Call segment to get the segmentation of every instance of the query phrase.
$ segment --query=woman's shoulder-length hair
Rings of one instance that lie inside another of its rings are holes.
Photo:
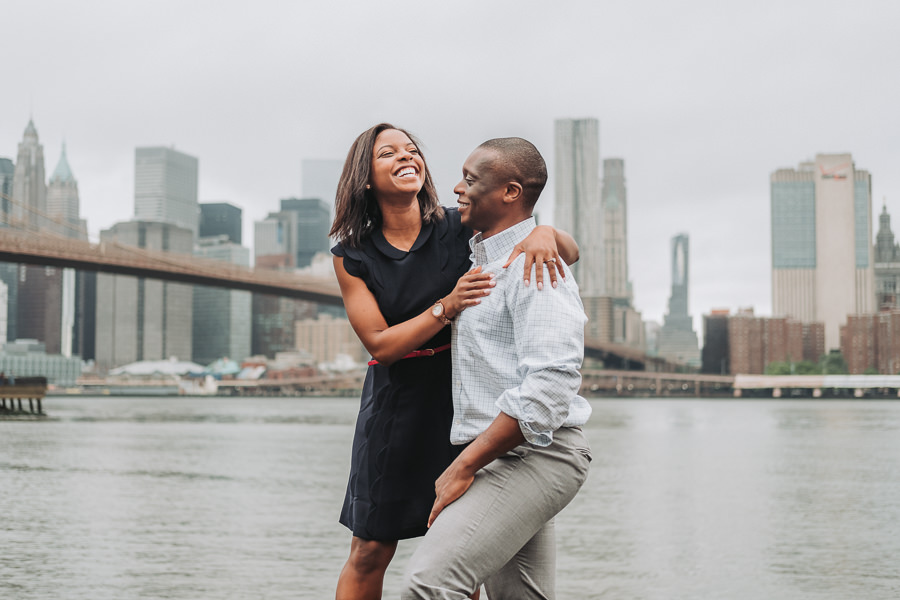
[[[337,189],[335,201],[335,217],[329,235],[341,243],[350,247],[359,247],[362,241],[381,225],[382,216],[373,190],[365,187],[370,183],[372,162],[375,142],[378,135],[385,130],[396,130],[405,134],[417,147],[424,164],[424,183],[417,196],[423,223],[429,223],[443,219],[444,214],[430,172],[419,142],[413,135],[403,129],[387,123],[381,123],[360,134],[352,144],[345,161]]]

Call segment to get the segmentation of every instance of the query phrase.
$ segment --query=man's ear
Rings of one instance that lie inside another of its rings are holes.
[[[507,183],[505,193],[503,199],[504,203],[512,203],[521,200],[523,196],[523,187],[518,182],[512,181]]]

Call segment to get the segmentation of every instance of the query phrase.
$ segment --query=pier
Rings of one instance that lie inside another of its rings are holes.
[[[707,398],[808,398],[812,399],[843,398],[869,398],[892,399],[900,398],[900,375],[720,375],[584,369],[582,373],[583,379],[581,394],[590,397],[684,397]]]
[[[38,418],[47,416],[43,413],[42,402],[47,392],[47,379],[43,377],[10,377],[0,376],[0,419],[17,418]]]
[[[729,397],[733,395],[735,377],[726,375],[719,376],[690,373],[682,373],[599,369],[583,369],[581,393],[588,396],[681,397]]]

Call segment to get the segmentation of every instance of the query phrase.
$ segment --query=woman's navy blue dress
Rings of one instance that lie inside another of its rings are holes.
[[[451,367],[450,350],[432,356],[399,360],[390,366],[376,365],[370,366],[365,380],[352,448],[350,475],[340,521],[362,539],[388,541],[423,536],[435,497],[434,482],[460,451],[448,442],[452,419]],[[331,252],[343,258],[344,267],[350,275],[361,278],[373,294],[388,325],[393,326],[419,315],[452,290],[458,279],[470,268],[468,240],[473,232],[461,224],[457,209],[447,208],[443,220],[424,225],[409,252],[399,250],[388,243],[379,228],[356,249],[337,244]],[[421,348],[433,348],[450,343],[450,327],[445,327]]]

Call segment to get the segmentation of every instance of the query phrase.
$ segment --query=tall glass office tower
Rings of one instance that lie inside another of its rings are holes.
[[[135,219],[140,221],[169,223],[190,230],[196,239],[198,232],[199,213],[198,194],[198,159],[170,148],[162,147],[142,147],[135,150],[135,184],[134,193]]]
[[[579,244],[581,258],[572,268],[583,298],[606,295],[605,276],[603,214],[601,206],[600,186],[599,121],[594,118],[580,119],[559,119],[555,121],[555,202],[554,225],[570,233]]]
[[[850,314],[870,313],[875,311],[874,262],[872,236],[871,177],[868,172],[856,169],[850,154],[818,154],[813,162],[802,163],[798,169],[780,169],[771,175],[772,285],[773,315],[791,317],[804,322],[823,322],[825,326],[825,350],[840,348],[840,328]]]
[[[229,203],[221,202],[200,204],[199,238],[225,235],[232,244],[242,245],[242,209]]]

